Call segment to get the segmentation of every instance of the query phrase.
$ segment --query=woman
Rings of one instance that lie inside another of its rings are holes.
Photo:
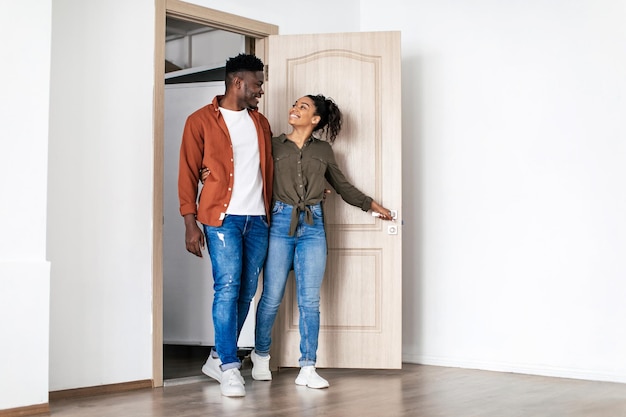
[[[272,376],[269,368],[271,332],[279,306],[282,300],[289,272],[294,268],[299,312],[300,346],[301,355],[299,362],[301,370],[294,383],[312,388],[325,388],[329,386],[328,381],[318,375],[315,369],[317,346],[318,348],[320,291],[325,269],[327,250],[322,205],[327,180],[346,202],[365,211],[371,210],[383,220],[392,220],[391,212],[364,194],[349,183],[337,165],[331,145],[341,129],[341,112],[334,101],[321,95],[307,95],[297,100],[290,110],[288,123],[293,127],[291,133],[272,138],[272,151],[275,165],[272,208],[268,254],[264,269],[263,291],[257,310],[255,348],[250,355],[253,363],[252,377],[257,380],[271,380]],[[326,141],[315,137],[312,133],[319,133],[319,138],[325,135]]]

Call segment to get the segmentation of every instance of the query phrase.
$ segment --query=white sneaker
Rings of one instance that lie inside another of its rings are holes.
[[[202,372],[206,375],[220,382],[221,382],[222,372],[220,366],[222,361],[218,358],[214,358],[210,355],[202,368]]]
[[[202,368],[202,372],[206,375],[216,380],[216,381],[221,382],[222,372],[220,365],[221,365],[221,360],[218,358],[214,358],[210,355],[205,363]],[[245,380],[240,374],[241,382],[245,386]]]
[[[317,374],[316,370],[314,366],[305,366],[301,368],[298,376],[295,381],[296,385],[306,386],[310,388],[314,388],[318,389],[325,388],[329,387],[329,382]]]
[[[253,379],[257,380],[266,381],[272,381],[272,375],[269,367],[270,357],[269,355],[265,356],[261,356],[257,354],[255,350],[252,350],[250,357],[253,364],[252,372],[251,372]]]
[[[222,395],[228,397],[240,397],[245,396],[245,389],[243,383],[242,384],[243,379],[238,368],[232,368],[222,372],[220,386]]]

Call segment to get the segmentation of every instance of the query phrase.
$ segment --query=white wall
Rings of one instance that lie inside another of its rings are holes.
[[[48,403],[48,350],[49,286],[50,268],[45,256],[46,240],[46,193],[50,51],[51,0],[3,1],[0,17],[0,52],[2,59],[0,74],[2,81],[0,97],[0,191],[2,195],[0,206],[0,343],[0,410]]]
[[[502,2],[497,0],[388,2],[362,0],[361,5],[361,30],[401,30],[403,39],[404,199],[404,358],[421,363],[626,382],[626,336],[624,295],[626,291],[626,140],[626,78],[626,1],[608,0]]]
[[[104,2],[73,0],[54,0],[53,5],[51,94],[50,113],[48,229],[48,255],[51,262],[50,391],[147,379],[152,379],[152,294],[152,251],[154,12],[154,0],[111,0]]]
[[[321,0],[314,3],[307,3],[295,4],[291,1],[283,0],[274,0],[270,2],[261,2],[253,0],[240,0],[229,2],[221,0],[191,0],[187,2],[210,8],[279,26],[280,35],[339,32],[352,32],[359,31],[359,0],[343,0],[339,1]]]

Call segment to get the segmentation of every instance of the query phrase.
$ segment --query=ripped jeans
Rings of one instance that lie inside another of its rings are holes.
[[[250,303],[256,292],[259,275],[267,255],[269,227],[265,216],[226,215],[220,227],[203,225],[212,266],[214,285],[214,297],[212,311],[215,334],[215,348],[222,363],[222,370],[242,367],[237,354],[237,340],[249,311]]]

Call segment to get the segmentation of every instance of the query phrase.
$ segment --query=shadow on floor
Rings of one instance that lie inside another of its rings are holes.
[[[212,346],[184,345],[173,345],[167,344],[163,346],[163,374],[164,380],[192,377],[203,375],[201,369],[211,351]],[[242,349],[238,350],[238,357],[243,361],[249,354],[251,349]]]

